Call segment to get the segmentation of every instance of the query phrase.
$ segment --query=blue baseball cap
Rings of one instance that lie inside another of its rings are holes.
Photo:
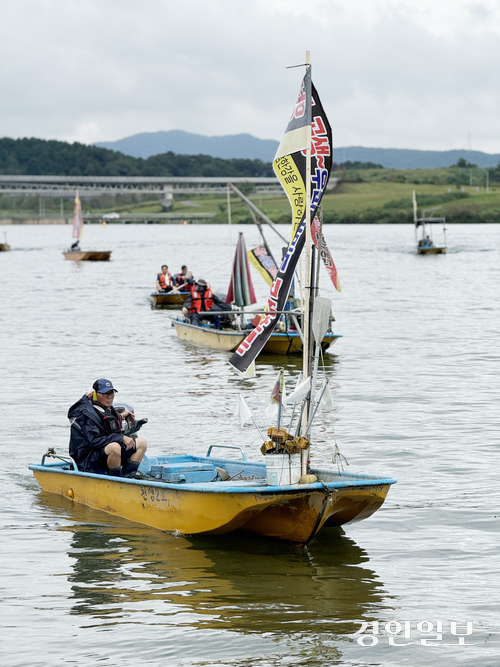
[[[93,384],[93,389],[97,392],[103,394],[109,393],[111,391],[118,392],[113,386],[111,381],[104,379],[99,379]]]

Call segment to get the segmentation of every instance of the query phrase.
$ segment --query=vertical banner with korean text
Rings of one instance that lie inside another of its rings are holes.
[[[290,290],[295,269],[305,243],[306,211],[306,154],[309,123],[311,127],[311,219],[313,219],[329,179],[332,161],[332,136],[330,126],[310,77],[309,67],[303,80],[296,104],[273,164],[274,169],[290,201],[293,227],[292,239],[271,288],[266,307],[267,313],[255,328],[240,345],[228,362],[239,372],[244,372],[261,351],[275,327],[279,316],[276,312],[283,310]]]

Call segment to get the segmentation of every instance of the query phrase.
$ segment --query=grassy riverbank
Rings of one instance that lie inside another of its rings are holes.
[[[447,169],[414,170],[365,169],[333,172],[341,182],[322,199],[324,223],[392,223],[411,223],[413,219],[412,192],[416,191],[419,216],[432,210],[434,215],[445,216],[449,223],[472,222],[500,222],[500,182],[489,179],[484,169],[451,167]],[[163,216],[160,202],[149,195],[118,195],[114,198],[107,194],[91,199],[82,199],[84,213],[95,219],[106,212],[115,211],[121,215],[118,223],[128,216],[151,216],[151,221],[162,222],[172,217],[203,218],[204,222],[225,223],[229,220],[226,194],[175,195],[172,210]],[[290,223],[290,206],[285,194],[254,193],[249,184],[245,191],[248,197],[276,224]],[[0,218],[32,217],[38,213],[39,197],[26,197],[21,201],[2,195],[0,199]],[[61,206],[61,200],[54,198],[45,200],[45,216],[50,217],[71,217],[73,204],[67,198]],[[252,218],[245,204],[234,193],[231,197],[231,222],[252,224]]]

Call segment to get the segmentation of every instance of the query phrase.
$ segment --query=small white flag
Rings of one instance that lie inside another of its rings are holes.
[[[329,382],[325,379],[323,383],[324,391],[320,402],[320,406],[323,410],[328,412],[333,410],[334,405],[333,404],[333,399],[331,391]]]
[[[272,421],[276,419],[278,415],[279,409],[279,405],[274,402],[272,402],[265,408],[265,412],[266,418],[270,421]]]
[[[253,421],[251,413],[242,395],[239,395],[238,401],[235,412],[235,416],[239,419],[240,427],[243,427],[244,425]]]
[[[307,379],[297,386],[295,390],[286,398],[286,404],[292,404],[297,403],[302,400],[306,397],[310,390],[311,383],[310,376]]]

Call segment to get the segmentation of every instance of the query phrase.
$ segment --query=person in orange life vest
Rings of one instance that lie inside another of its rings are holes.
[[[183,265],[180,273],[174,275],[173,280],[173,284],[174,288],[182,292],[191,292],[191,287],[194,283],[193,275],[187,268],[187,266]]]
[[[220,311],[232,311],[231,305],[226,303],[213,294],[211,287],[202,279],[198,279],[195,284],[191,287],[191,293],[185,302],[182,311],[185,317],[188,317],[192,325],[201,326],[201,321],[200,312],[206,312],[211,310]],[[213,319],[218,316],[203,316],[203,318]]]
[[[160,274],[158,273],[156,281],[156,287],[157,293],[166,292],[170,292],[172,289],[172,279],[167,265],[162,265]]]

